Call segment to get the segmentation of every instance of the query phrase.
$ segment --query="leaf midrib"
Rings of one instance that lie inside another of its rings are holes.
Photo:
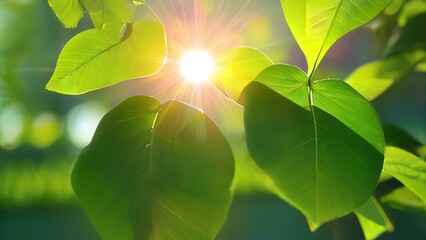
[[[153,124],[151,130],[151,136],[149,141],[150,153],[150,166],[149,170],[150,180],[150,190],[151,194],[150,201],[151,208],[153,211],[154,207],[154,202],[155,202],[164,209],[169,212],[176,217],[182,222],[188,226],[192,228],[203,235],[208,238],[210,238],[208,234],[203,231],[196,226],[192,224],[184,218],[175,212],[171,209],[164,203],[161,200],[154,196],[154,184],[153,177],[154,179],[153,168],[153,152],[152,150],[154,146],[154,141],[153,141],[155,133],[155,130],[157,126],[157,122],[159,114],[162,109],[160,105],[157,111],[153,121]],[[154,215],[152,211],[151,213],[151,220],[152,228],[154,228]],[[157,240],[156,236],[155,236],[152,231],[152,240]],[[166,234],[170,236],[171,235],[166,232]]]
[[[333,16],[323,41],[322,42],[320,49],[316,58],[313,66],[312,69],[311,73],[309,73],[309,81],[310,81],[312,76],[316,69],[318,64],[319,64],[318,61],[320,57],[324,47],[325,42],[329,35],[330,31],[331,28],[336,18],[338,12],[341,6],[343,0],[340,0],[338,5],[336,6],[336,10]],[[307,27],[306,28],[307,30]]]
[[[104,50],[103,50],[97,54],[87,60],[73,70],[66,74],[60,78],[58,79],[61,80],[62,80],[67,77],[71,75],[75,72],[79,70],[81,68],[88,64],[93,60],[98,57],[99,57],[106,52],[114,48],[120,44],[125,42],[129,39],[132,37],[130,37],[122,41],[121,39],[116,43],[112,45]],[[102,33],[107,33],[102,30],[96,29],[97,30],[102,31]]]

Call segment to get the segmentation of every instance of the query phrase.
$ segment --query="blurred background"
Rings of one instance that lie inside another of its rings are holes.
[[[164,101],[177,96],[175,90],[176,78],[164,68],[157,76],[127,81],[105,89],[78,96],[68,96],[50,92],[44,89],[54,70],[59,53],[68,40],[80,32],[94,27],[87,14],[76,29],[65,29],[50,8],[47,0],[0,0],[0,239],[10,240],[35,239],[69,239],[92,240],[99,238],[90,221],[79,206],[70,184],[70,176],[73,164],[80,150],[89,143],[99,121],[106,112],[125,99],[134,95],[152,95]],[[213,1],[171,0],[159,1],[146,1],[165,26],[171,50],[175,43],[186,49],[205,47],[211,51],[214,56],[233,47],[248,46],[257,48],[265,53],[276,63],[288,63],[306,69],[305,59],[288,29],[278,0],[221,0]],[[350,239],[362,239],[363,235],[355,217],[351,215],[324,225],[316,233],[311,233],[302,214],[276,197],[267,193],[253,181],[248,172],[237,188],[236,194],[227,221],[217,239],[225,240],[234,239]],[[421,145],[426,145],[426,75],[424,70],[413,71],[373,102],[383,123],[404,132]],[[319,67],[317,76],[344,79],[359,66],[367,62],[379,59],[393,29],[388,29],[394,14],[390,11],[373,22],[347,35],[335,44]],[[395,233],[382,235],[381,239],[420,239],[426,235],[426,216],[385,207],[395,224]],[[228,111],[242,111],[235,103],[228,102]],[[212,109],[213,119],[220,119],[219,115],[227,115]],[[225,126],[219,122],[220,128],[231,132],[234,126]]]

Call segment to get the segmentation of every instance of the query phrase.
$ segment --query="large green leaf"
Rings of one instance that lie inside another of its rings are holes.
[[[307,75],[300,69],[287,65],[275,65],[264,70],[255,80],[246,87],[242,94],[245,108],[244,113],[248,147],[254,159],[260,167],[272,180],[278,188],[283,198],[303,212],[314,229],[324,222],[344,215],[361,205],[370,197],[376,185],[382,168],[384,145],[383,134],[378,117],[369,102],[343,81],[337,80],[324,80],[313,82],[309,88]]]
[[[72,176],[72,185],[83,207],[94,222],[95,226],[103,239],[213,239],[224,222],[231,199],[230,189],[234,172],[233,157],[230,147],[211,119],[199,111],[182,103],[173,101],[161,105],[156,99],[140,96],[128,99],[109,112],[100,123],[92,141],[82,152],[77,161]]]
[[[50,6],[64,26],[68,28],[75,28],[80,20],[83,16],[84,11],[82,6],[80,5],[79,0],[48,0]]]
[[[79,94],[98,89],[129,79],[151,75],[159,70],[164,62],[166,51],[166,46],[164,30],[160,23],[147,20],[141,20],[133,24],[106,24],[103,29],[94,29],[83,32],[76,36],[68,42],[60,54],[55,71],[52,77],[46,87],[49,90],[67,94]]]
[[[236,101],[238,101],[242,90],[264,69],[272,65],[272,61],[263,53],[253,48],[243,47],[228,50],[219,57],[216,62],[216,70],[212,78],[212,82],[226,95]]]
[[[347,83],[357,90],[361,94],[369,100],[373,100],[383,93],[396,82],[401,79],[415,68],[426,56],[426,51],[420,50],[415,51],[403,52],[402,53],[389,57],[383,60],[371,62],[363,65],[357,69],[346,79]]]
[[[392,207],[396,209],[407,211],[412,211],[426,216],[426,203],[423,201],[415,194],[406,187],[400,187],[382,197],[380,200],[383,203],[387,204]]]
[[[354,211],[354,212],[358,219],[362,228],[364,235],[367,240],[376,238],[386,231],[393,232],[394,228],[389,218],[386,214],[381,206],[373,196],[368,201]]]
[[[96,28],[101,28],[105,23],[114,22],[118,22],[131,23],[133,19],[135,12],[136,7],[132,0],[79,0],[84,7],[89,13],[92,20]]]
[[[307,59],[309,70],[307,72],[311,74],[321,61],[328,50],[336,41],[347,33],[368,22],[377,16],[392,0],[330,0],[326,1],[320,0],[281,0],[282,7],[288,24],[295,38],[305,55]]]
[[[391,175],[403,183],[406,187],[419,196],[422,201],[426,203],[426,162],[411,153],[399,148],[388,146],[385,152],[385,159],[383,167],[384,172]]]

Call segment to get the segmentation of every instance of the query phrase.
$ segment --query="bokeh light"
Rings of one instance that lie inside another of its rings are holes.
[[[18,146],[21,140],[24,130],[25,120],[25,116],[22,108],[19,104],[15,103],[9,103],[3,105],[0,110],[0,146],[8,149],[12,149]]]
[[[105,107],[100,104],[96,102],[87,102],[76,106],[70,110],[68,114],[66,119],[67,127],[67,133],[72,143],[78,148],[82,148],[89,144],[101,119],[107,111]]]
[[[31,130],[29,138],[29,142],[34,146],[38,148],[45,148],[49,146],[53,143],[62,135],[63,129],[62,123],[58,117],[52,113],[45,112],[36,116],[32,121]]]

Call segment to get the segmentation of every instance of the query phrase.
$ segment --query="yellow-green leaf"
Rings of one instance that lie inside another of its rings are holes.
[[[56,15],[66,28],[75,28],[83,16],[84,12],[83,8],[80,4],[79,0],[48,0],[50,7],[52,8]]]
[[[392,232],[394,229],[392,223],[377,200],[373,196],[369,200],[360,207],[357,208],[354,212],[358,219],[362,228],[364,235],[367,240],[374,239],[381,235],[383,233],[387,231]]]
[[[366,0],[329,0],[325,1],[321,0],[281,0],[283,10],[288,24],[295,38],[305,55],[308,63],[308,73],[311,74],[319,64],[328,50],[336,41],[347,33],[370,21],[377,16],[380,12],[384,10],[391,0],[376,0],[372,1]]]
[[[385,159],[383,167],[383,171],[391,175],[401,182],[409,189],[419,197],[424,202],[426,202],[426,162],[411,153],[399,148],[387,146],[385,152]]]
[[[272,66],[272,61],[263,53],[253,48],[243,47],[228,50],[219,57],[216,62],[216,70],[212,78],[212,82],[226,95],[236,101],[238,101],[241,93],[245,86],[255,79],[258,74],[267,67]]]
[[[61,93],[70,94],[79,94],[109,86],[122,81],[139,77],[148,76],[158,71],[163,65],[166,54],[166,45],[164,31],[163,27],[160,23],[147,20],[141,20],[133,24],[118,25],[112,23],[110,28],[88,30],[77,35],[66,44],[59,57],[56,68],[52,77],[46,87],[49,90]]]
[[[89,13],[92,20],[96,28],[101,28],[105,23],[118,22],[132,23],[135,12],[136,7],[133,1],[129,0],[79,0],[84,7]]]
[[[383,60],[376,61],[365,64],[358,68],[346,79],[347,83],[357,90],[361,94],[369,100],[373,100],[383,93],[396,82],[398,81],[411,71],[418,64],[423,60],[426,55],[426,51],[421,50],[406,52],[391,56]]]

